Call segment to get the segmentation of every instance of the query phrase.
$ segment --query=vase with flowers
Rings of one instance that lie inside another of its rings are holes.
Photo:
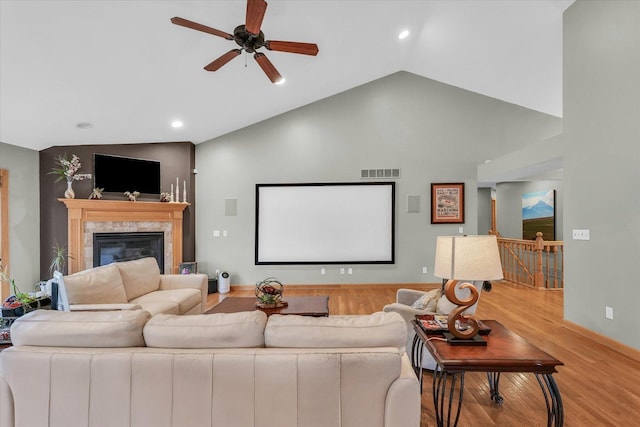
[[[75,198],[75,194],[72,187],[72,183],[77,180],[91,179],[92,175],[85,173],[83,174],[78,172],[81,167],[80,159],[74,154],[69,160],[66,154],[57,157],[55,161],[56,167],[54,167],[50,173],[53,174],[58,175],[56,182],[66,178],[67,184],[67,188],[64,194],[66,198]]]

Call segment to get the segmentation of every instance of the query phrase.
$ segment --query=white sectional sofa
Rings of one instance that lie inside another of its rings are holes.
[[[405,352],[406,326],[399,314],[382,312],[360,316],[331,316],[323,318],[274,315],[268,318],[262,311],[221,314],[183,316],[159,314],[152,317],[146,310],[99,312],[68,312],[37,310],[18,319],[11,328],[14,346],[0,352],[0,427],[46,426],[221,427],[419,427],[421,406],[419,384]]]
[[[208,277],[204,274],[161,274],[155,258],[149,257],[141,259],[114,263],[86,270],[64,277],[63,281],[71,311],[132,309],[141,308],[152,314],[199,314],[205,311],[208,289]]]

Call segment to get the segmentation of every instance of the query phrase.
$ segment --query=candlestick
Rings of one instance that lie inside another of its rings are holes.
[[[183,196],[183,203],[187,203],[187,195],[186,184],[186,180],[182,183],[184,183]]]
[[[174,188],[172,183],[171,185],[170,202],[173,202],[174,200]]]
[[[179,197],[179,180],[177,176],[176,178],[176,187],[175,200],[178,204],[180,202]]]

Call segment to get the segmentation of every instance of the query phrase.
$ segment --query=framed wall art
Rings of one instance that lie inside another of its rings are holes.
[[[179,269],[178,269],[180,274],[196,274],[197,272],[197,262],[184,262],[179,264]]]
[[[464,223],[464,183],[431,183],[431,224],[441,224]]]
[[[536,232],[542,232],[544,240],[555,240],[555,205],[556,191],[554,189],[550,190],[522,194],[522,239],[527,240],[536,240]]]

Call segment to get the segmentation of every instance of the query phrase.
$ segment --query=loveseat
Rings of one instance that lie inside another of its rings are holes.
[[[260,311],[220,314],[184,316],[160,314],[152,316],[145,310],[98,312],[69,312],[37,310],[15,321],[12,327],[13,346],[0,352],[0,427],[43,426],[226,427],[419,427],[421,406],[419,384],[405,352],[406,326],[400,314],[380,312],[368,315],[315,318],[292,315],[266,315]]]
[[[140,259],[113,263],[81,271],[63,278],[63,284],[71,311],[137,309],[141,308],[152,314],[199,314],[205,311],[208,289],[208,279],[206,274],[161,274],[156,260],[153,256]]]

